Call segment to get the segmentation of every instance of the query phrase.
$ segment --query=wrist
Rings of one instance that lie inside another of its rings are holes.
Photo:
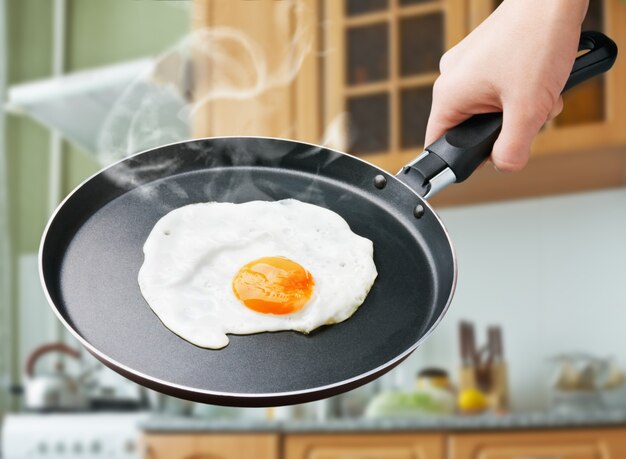
[[[575,22],[579,27],[585,18],[589,5],[589,0],[551,0],[543,3],[554,3],[558,14]]]
[[[589,0],[505,0],[505,3],[511,3],[515,4],[514,8],[520,6],[524,9],[526,14],[529,11],[538,13],[538,20],[547,20],[554,24],[566,24],[579,27],[582,23],[586,15],[589,4]]]

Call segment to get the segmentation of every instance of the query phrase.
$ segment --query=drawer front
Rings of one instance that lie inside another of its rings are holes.
[[[144,459],[247,459],[251,458],[260,459],[279,459],[279,435],[265,434],[246,435],[242,434],[200,434],[184,435],[152,434],[144,437]]]
[[[545,431],[529,432],[503,432],[484,434],[465,434],[451,435],[449,443],[449,459],[617,459],[626,458],[626,430],[606,429],[608,430]]]
[[[550,445],[548,446],[532,446],[492,447],[484,447],[477,456],[471,456],[482,459],[604,459],[602,452],[596,445],[581,445],[577,446],[559,445]]]
[[[308,459],[415,459],[420,458],[420,453],[409,447],[355,447],[321,447],[312,448],[307,456]]]
[[[443,434],[364,434],[350,435],[288,435],[285,440],[284,459],[444,459],[444,446],[445,442]]]

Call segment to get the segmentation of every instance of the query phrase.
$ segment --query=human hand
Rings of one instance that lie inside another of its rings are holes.
[[[519,171],[528,162],[532,141],[545,122],[553,118],[561,112],[563,104],[560,94],[569,76],[576,56],[581,27],[588,5],[588,0],[506,0],[483,23],[442,57],[440,64],[441,74],[434,85],[432,106],[426,133],[425,145],[429,145],[448,130],[476,113],[503,112],[503,128],[492,150],[491,160],[497,169],[503,171]]]

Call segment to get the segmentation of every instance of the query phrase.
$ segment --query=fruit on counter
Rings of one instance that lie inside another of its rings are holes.
[[[482,412],[488,407],[488,402],[484,393],[478,389],[474,388],[469,388],[461,391],[458,396],[458,407],[461,412],[469,414],[473,414]]]
[[[455,402],[453,396],[447,391],[435,389],[408,392],[398,391],[382,392],[372,399],[367,408],[365,414],[366,417],[388,417],[409,416],[425,414],[450,414],[454,413],[455,407]]]

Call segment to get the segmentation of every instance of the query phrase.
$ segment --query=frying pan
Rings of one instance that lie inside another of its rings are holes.
[[[96,357],[106,365],[135,382],[167,394],[199,402],[237,406],[272,406],[305,402],[341,393],[373,380],[401,362],[429,335],[448,309],[456,284],[457,266],[450,239],[438,216],[424,199],[450,183],[465,180],[489,154],[502,124],[502,114],[477,115],[446,133],[396,176],[353,156],[318,146],[289,140],[255,137],[199,139],[165,146],[131,156],[108,167],[86,180],[61,203],[45,229],[40,249],[40,276],[47,298],[60,321]],[[253,200],[278,200],[290,197],[335,211],[347,221],[354,232],[372,240],[378,277],[364,303],[350,319],[305,335],[289,331],[230,337],[230,344],[220,351],[198,348],[166,329],[146,303],[139,290],[137,276],[143,261],[142,246],[156,222],[171,210],[192,203],[213,201],[241,203]],[[599,33],[584,33],[581,38],[581,48],[591,50],[576,60],[567,88],[610,68],[617,54],[614,42]]]

